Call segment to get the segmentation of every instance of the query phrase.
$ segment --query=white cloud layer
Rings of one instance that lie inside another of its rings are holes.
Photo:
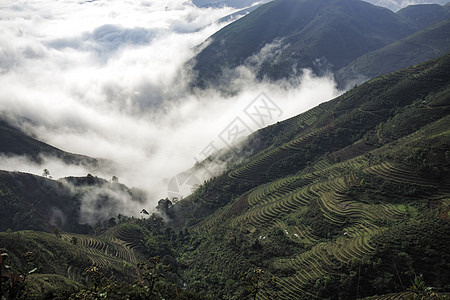
[[[237,116],[248,122],[243,111],[261,92],[265,92],[283,111],[273,122],[293,116],[337,95],[332,76],[317,78],[305,71],[299,82],[257,82],[251,70],[242,66],[237,69],[235,82],[240,91],[232,96],[224,96],[213,90],[191,92],[189,88],[190,71],[184,65],[195,55],[196,47],[226,24],[217,24],[216,20],[235,11],[230,8],[198,8],[183,0],[166,0],[138,1],[110,0],[84,1],[76,0],[54,1],[33,1],[17,0],[0,3],[0,115],[48,143],[66,151],[115,160],[121,166],[117,174],[92,174],[108,178],[115,175],[125,184],[147,189],[153,204],[160,198],[167,196],[167,183],[175,175],[191,167],[202,150],[212,141],[223,147],[218,136]],[[0,169],[16,170],[41,174],[44,166],[56,177],[78,175],[87,170],[65,166],[60,163],[47,161],[41,166],[32,165],[21,158],[9,158],[1,157]],[[258,126],[250,124],[251,130],[256,130]]]

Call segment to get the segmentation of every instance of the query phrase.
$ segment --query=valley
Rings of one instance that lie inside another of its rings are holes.
[[[153,69],[160,86],[139,82],[133,91],[121,91],[112,74],[106,86],[96,81],[82,93],[65,77],[68,92],[58,102],[41,105],[45,109],[67,107],[72,115],[61,109],[61,116],[40,119],[19,104],[12,106],[0,95],[0,299],[218,299],[286,300],[297,299],[450,299],[450,161],[450,64],[449,5],[413,5],[394,11],[357,0],[274,0],[249,10],[252,1],[216,1],[168,2],[142,5],[141,9],[177,17],[188,10],[188,23],[174,23],[174,34],[199,41],[201,36],[210,36],[189,52],[177,61],[178,75],[168,81],[169,60],[164,60],[168,70]],[[297,100],[276,99],[288,117],[266,124],[235,143],[210,153],[203,159],[182,164],[190,166],[174,177],[177,185],[181,175],[203,174],[213,165],[214,171],[191,186],[192,194],[177,198],[162,196],[161,190],[171,193],[169,186],[172,166],[218,136],[222,114],[240,121],[245,111],[226,112],[227,106],[248,107],[248,101],[239,103],[255,93],[251,88],[276,87],[285,92],[267,91]],[[152,36],[150,28],[105,25],[105,33],[93,52],[105,59],[96,63],[98,73],[126,58],[130,66],[165,32]],[[328,88],[331,82],[338,96],[318,103],[298,114],[287,111],[307,100],[299,91],[312,84],[315,89]],[[78,52],[77,60],[87,52],[90,36],[84,32],[84,46],[77,50],[75,39],[65,41],[64,53]],[[192,22],[213,13],[226,18],[197,29]],[[14,76],[5,68],[0,70],[0,82],[6,82]],[[123,46],[107,50],[99,48],[122,39]],[[27,162],[31,169],[42,168],[42,175],[22,170]],[[52,144],[71,140],[65,151]],[[95,101],[82,95],[96,96],[96,87],[103,91]],[[86,154],[74,154],[81,145],[86,145]],[[242,13],[241,9],[249,9],[235,20],[226,16]],[[65,175],[53,179],[53,168]],[[214,103],[219,113],[209,110],[208,103]],[[244,73],[255,81],[240,81]],[[82,4],[95,9],[95,1]],[[132,84],[128,78],[119,84]],[[108,154],[104,159],[94,153]],[[44,77],[31,82],[37,85]]]

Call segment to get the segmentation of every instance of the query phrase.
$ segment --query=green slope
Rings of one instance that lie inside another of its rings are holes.
[[[426,28],[381,49],[363,55],[335,73],[336,80],[343,86],[353,83],[358,83],[378,76],[387,73],[420,63],[424,61],[438,57],[447,53],[450,51],[450,20],[446,20]]]
[[[195,293],[214,299],[350,299],[369,298],[394,299],[427,292],[425,287],[430,286],[439,294],[449,293],[450,263],[450,159],[450,53],[440,58],[378,77],[344,94],[309,111],[256,132],[237,149],[241,156],[230,161],[227,172],[206,182],[191,196],[173,205],[159,205],[159,211],[168,222],[154,214],[145,219],[122,218],[117,225],[107,222],[96,228],[97,235],[87,235],[64,232],[59,239],[54,235],[29,231],[0,233],[0,244],[11,252],[16,265],[21,265],[20,253],[32,249],[36,251],[44,273],[83,282],[77,274],[86,265],[102,266],[113,272],[112,277],[105,280],[105,287],[112,287],[111,278],[117,278],[122,281],[133,280],[134,265],[141,260],[159,255],[162,263],[173,266],[164,270],[165,285],[159,286],[155,299],[196,299]],[[9,191],[1,186],[2,194],[24,196],[37,178],[31,177],[25,180],[8,180],[17,187]],[[73,185],[95,184],[103,180],[91,178],[67,178]],[[422,273],[424,282],[422,291],[410,291],[413,280],[419,281]],[[115,289],[109,289],[107,297],[122,299]],[[52,286],[59,286],[66,279],[57,277]],[[35,198],[47,194],[37,188]],[[216,159],[227,159],[233,155],[229,152]],[[137,285],[125,285],[132,293]],[[21,174],[3,174],[21,179]],[[76,236],[77,246],[69,243]]]
[[[266,44],[271,43],[276,39],[283,39],[286,48],[282,50],[281,58],[265,61],[260,70],[260,76],[266,75],[272,78],[280,78],[291,74],[293,65],[298,69],[309,67],[319,71],[320,67],[315,64],[315,60],[325,58],[327,64],[331,65],[333,69],[342,67],[360,55],[387,45],[413,32],[410,27],[404,19],[384,8],[374,6],[366,2],[355,0],[301,0],[277,0],[262,6],[253,12],[219,31],[209,39],[210,44],[197,55],[194,69],[198,71],[199,85],[207,81],[217,79],[223,68],[232,68],[245,62],[247,58],[259,52]]]
[[[59,295],[59,299],[66,299],[87,283],[86,278],[83,273],[85,269],[91,266],[95,266],[102,269],[104,273],[123,281],[132,283],[137,277],[136,266],[140,258],[136,258],[139,254],[122,238],[120,225],[115,232],[101,237],[64,233],[60,236],[53,234],[32,231],[4,232],[0,233],[0,246],[8,252],[8,263],[23,274],[32,268],[37,268],[37,273],[26,278],[26,288],[27,294],[26,299],[49,299]],[[34,259],[29,265],[24,261],[23,254],[30,251],[34,252]],[[76,237],[76,243],[73,242]]]
[[[137,189],[130,189],[117,182],[110,182],[90,175],[78,178],[70,177],[57,181],[25,173],[0,171],[0,230],[4,231],[8,229],[17,230],[30,229],[50,232],[56,227],[72,232],[85,233],[91,231],[92,227],[84,223],[91,220],[83,218],[81,208],[84,202],[89,207],[95,208],[85,212],[89,217],[101,222],[115,216],[123,210],[122,197],[132,201],[143,202],[145,198],[144,193]],[[108,207],[106,213],[100,208]],[[87,194],[87,199],[83,200]]]
[[[438,59],[376,78],[336,99],[323,104],[311,111],[257,132],[251,140],[258,140],[259,149],[225,174],[203,185],[192,196],[173,206],[174,224],[181,220],[190,225],[191,242],[184,246],[180,263],[186,265],[182,275],[190,287],[217,299],[241,299],[248,295],[237,274],[262,267],[267,280],[260,277],[261,286],[255,299],[350,299],[390,293],[399,297],[410,287],[415,275],[422,274],[426,283],[441,292],[448,292],[450,257],[445,249],[450,247],[449,199],[450,195],[450,54]]]

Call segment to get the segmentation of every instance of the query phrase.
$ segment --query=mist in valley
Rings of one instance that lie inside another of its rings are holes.
[[[0,86],[0,116],[8,122],[40,140],[66,151],[114,161],[117,167],[113,170],[93,170],[86,166],[68,166],[63,162],[44,156],[41,163],[35,163],[24,157],[0,157],[0,169],[27,172],[40,175],[46,167],[55,179],[70,176],[84,176],[88,173],[107,179],[116,176],[127,186],[143,188],[148,194],[148,207],[154,207],[159,199],[167,197],[170,180],[206,157],[206,149],[212,144],[218,149],[229,146],[223,134],[237,120],[245,125],[248,134],[260,128],[298,114],[340,94],[330,73],[319,78],[306,69],[294,79],[274,82],[257,80],[255,76],[259,60],[277,55],[270,50],[278,48],[269,45],[252,57],[251,64],[233,69],[233,79],[228,83],[233,93],[224,93],[213,88],[202,90],[194,88],[190,84],[195,75],[187,64],[202,47],[204,41],[215,32],[229,23],[217,23],[220,18],[235,12],[234,8],[199,8],[186,1],[99,1],[69,1],[47,2],[9,1],[1,3],[0,18]],[[277,112],[261,122],[253,120],[247,112],[263,96],[278,108]],[[217,174],[205,173],[200,181]],[[215,172],[221,172],[224,168],[214,168]]]

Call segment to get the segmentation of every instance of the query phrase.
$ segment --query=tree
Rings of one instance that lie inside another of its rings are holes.
[[[56,237],[60,238],[62,237],[61,232],[61,230],[59,228],[55,227],[54,231],[53,229],[53,233],[54,233]]]
[[[172,202],[167,198],[163,199],[160,199],[158,202],[158,204],[156,208],[156,209],[164,213],[167,213],[169,209],[173,206]]]
[[[267,275],[261,268],[257,268],[250,272],[245,272],[240,276],[242,281],[244,281],[248,286],[248,291],[249,289],[251,299],[256,300],[258,293],[265,287],[269,284],[272,279],[272,278]]]
[[[115,226],[117,223],[116,224],[116,219],[113,217],[111,217],[108,221],[108,226],[111,227]]]
[[[428,287],[424,281],[422,275],[418,276],[416,276],[410,289],[413,294],[411,299],[416,300],[424,300],[441,299],[445,299],[439,295],[438,294],[433,292],[431,287]]]
[[[30,251],[22,254],[22,256],[26,262],[26,267],[27,266],[25,270],[19,270],[10,265],[8,261],[9,255],[6,249],[2,248],[0,251],[0,293],[1,299],[26,299],[25,288],[25,281],[28,275],[35,273],[38,269],[32,266],[35,259],[35,254]]]
[[[48,169],[44,169],[43,172],[42,176],[46,178],[51,178],[50,173]]]

